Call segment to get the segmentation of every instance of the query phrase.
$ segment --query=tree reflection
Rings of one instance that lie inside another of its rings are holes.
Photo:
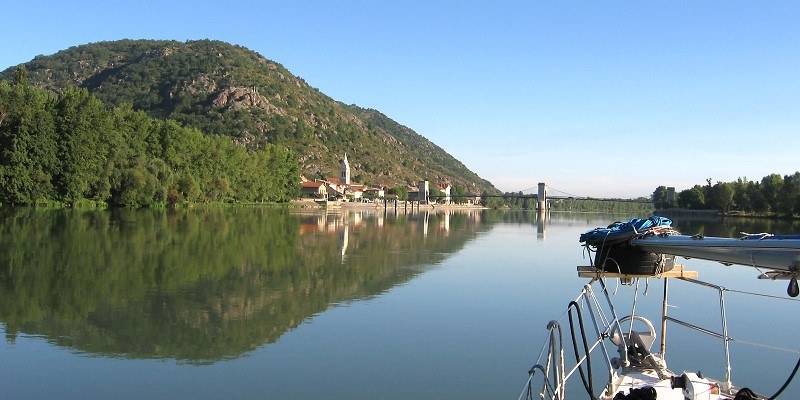
[[[88,211],[66,210],[0,209],[0,319],[11,342],[19,332],[44,337],[50,342],[91,354],[130,358],[172,358],[191,363],[208,363],[237,356],[275,340],[308,318],[326,310],[330,305],[377,295],[410,279],[424,269],[408,267],[433,265],[459,249],[477,234],[481,220],[479,213],[429,214],[389,217],[374,213],[296,214],[284,209],[245,208],[193,209],[163,212],[143,210]]]

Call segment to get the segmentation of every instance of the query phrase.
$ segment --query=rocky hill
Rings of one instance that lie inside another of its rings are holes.
[[[217,41],[203,40],[186,42],[142,40],[122,40],[76,46],[49,56],[39,56],[25,64],[28,83],[57,93],[71,86],[84,87],[107,104],[128,103],[154,117],[172,119],[208,134],[230,136],[236,143],[253,148],[270,142],[296,150],[301,171],[310,178],[338,176],[338,159],[346,152],[356,181],[371,184],[411,184],[422,179],[438,182],[448,181],[471,192],[484,191],[497,192],[491,183],[481,178],[437,145],[378,111],[341,103],[320,92],[279,64],[243,47]],[[0,73],[0,79],[12,80],[16,65]]]

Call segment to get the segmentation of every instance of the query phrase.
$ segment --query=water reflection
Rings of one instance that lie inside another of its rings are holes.
[[[0,316],[8,342],[13,343],[19,333],[41,337],[52,343],[89,354],[126,358],[168,358],[190,363],[210,363],[239,356],[265,344],[271,343],[309,318],[335,305],[375,296],[409,280],[463,248],[469,242],[498,223],[536,226],[536,241],[545,241],[549,228],[557,241],[560,230],[585,230],[587,226],[602,226],[631,217],[587,214],[484,211],[421,213],[394,216],[377,212],[299,213],[281,209],[250,208],[177,210],[168,212],[119,210],[103,211],[12,209],[0,209]],[[675,218],[677,230],[714,236],[737,236],[739,231],[786,233],[800,232],[796,222],[738,219],[732,220]],[[567,239],[577,247],[577,235]]]
[[[759,233],[764,232],[776,234],[791,234],[800,233],[800,221],[796,220],[777,219],[769,218],[725,218],[713,215],[697,215],[689,217],[678,215],[666,215],[673,219],[675,228],[685,234],[693,235],[699,233],[705,236],[730,237],[740,237],[742,233]]]
[[[13,343],[19,333],[40,336],[55,344],[91,354],[129,358],[172,358],[191,363],[207,363],[234,357],[273,341],[305,320],[335,304],[374,296],[414,277],[426,267],[437,263],[460,249],[478,234],[482,221],[479,212],[434,214],[424,213],[392,217],[366,212],[297,214],[282,209],[236,208],[232,209],[198,209],[163,212],[122,210],[95,212],[68,210],[3,209],[0,218],[0,320],[4,323],[7,340]]]
[[[546,231],[547,221],[549,217],[549,213],[545,211],[546,212],[537,212],[537,240],[545,240],[546,236]]]

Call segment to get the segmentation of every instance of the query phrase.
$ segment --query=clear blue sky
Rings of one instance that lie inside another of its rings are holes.
[[[216,39],[248,47],[277,62],[336,100],[376,109],[431,140],[504,191],[528,189],[543,180],[553,188],[576,195],[633,197],[650,195],[657,185],[675,186],[679,190],[711,180],[732,181],[740,177],[759,179],[770,173],[791,174],[800,169],[800,2],[706,1],[643,2],[435,1],[258,1],[240,2],[176,1],[105,1],[7,1],[0,30],[0,70],[83,43],[121,39]]]

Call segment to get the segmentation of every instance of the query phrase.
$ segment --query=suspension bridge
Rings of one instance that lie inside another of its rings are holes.
[[[449,196],[451,199],[456,198],[484,198],[488,197],[493,198],[506,198],[533,199],[537,201],[537,210],[542,211],[546,211],[549,207],[549,200],[562,200],[566,199],[573,200],[600,201],[630,202],[633,203],[650,203],[650,199],[633,199],[611,198],[601,198],[597,197],[581,196],[562,191],[549,186],[545,183],[538,183],[537,187],[533,187],[516,192],[500,194],[454,194]],[[550,190],[557,194],[549,194]]]

